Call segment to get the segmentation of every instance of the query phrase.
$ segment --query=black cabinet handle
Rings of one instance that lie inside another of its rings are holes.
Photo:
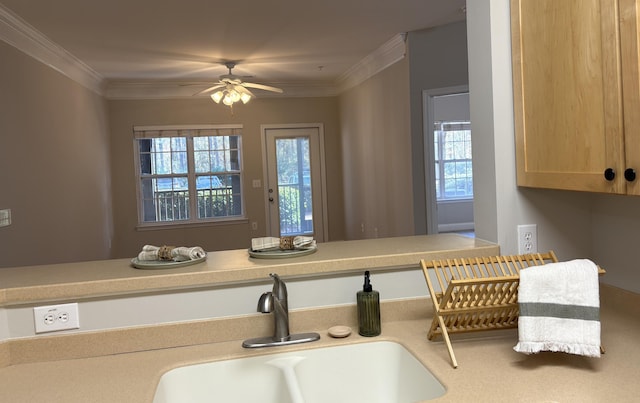
[[[611,168],[607,168],[604,172],[604,178],[608,181],[613,181],[615,177],[615,170]]]
[[[627,181],[632,182],[636,179],[636,173],[634,169],[632,168],[627,168],[624,173],[624,176]]]

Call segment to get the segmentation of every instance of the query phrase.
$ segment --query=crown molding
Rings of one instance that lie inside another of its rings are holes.
[[[0,40],[5,42],[85,87],[99,95],[103,95],[104,78],[98,73],[67,51],[55,43],[0,3]]]
[[[149,80],[107,80],[83,62],[44,35],[0,3],[0,39],[21,51],[107,99],[146,99],[193,98],[194,94],[210,85],[210,82],[188,82]],[[264,83],[284,89],[284,94],[277,94],[259,90],[258,98],[285,97],[318,97],[335,96],[359,84],[405,57],[406,53],[406,32],[395,36],[372,53],[353,66],[340,76],[336,82],[294,82]]]
[[[401,33],[396,35],[372,53],[367,56],[349,69],[338,78],[338,86],[341,93],[361,83],[395,63],[403,59],[406,55],[406,33]]]

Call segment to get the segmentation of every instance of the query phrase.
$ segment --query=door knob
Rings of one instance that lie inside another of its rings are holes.
[[[635,180],[636,178],[636,173],[634,169],[632,168],[627,168],[624,173],[624,176],[627,181],[631,182]]]
[[[604,178],[608,181],[613,181],[615,177],[615,170],[611,168],[607,168],[604,172]]]

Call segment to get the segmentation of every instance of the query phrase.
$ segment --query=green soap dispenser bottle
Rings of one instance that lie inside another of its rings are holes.
[[[370,282],[370,271],[365,271],[363,290],[357,292],[357,306],[359,330],[359,334],[367,337],[371,337],[380,335],[381,331],[380,308],[379,292],[372,289],[372,286]]]

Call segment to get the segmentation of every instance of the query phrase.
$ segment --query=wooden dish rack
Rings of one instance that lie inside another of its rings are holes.
[[[520,270],[532,266],[537,266],[558,261],[554,252],[506,256],[500,256],[420,261],[434,307],[434,316],[428,334],[428,339],[432,340],[436,335],[441,335],[445,341],[454,369],[458,366],[449,335],[453,334],[502,329],[516,328],[518,324],[519,309],[517,296],[518,292]],[[606,272],[599,267],[599,275]]]

